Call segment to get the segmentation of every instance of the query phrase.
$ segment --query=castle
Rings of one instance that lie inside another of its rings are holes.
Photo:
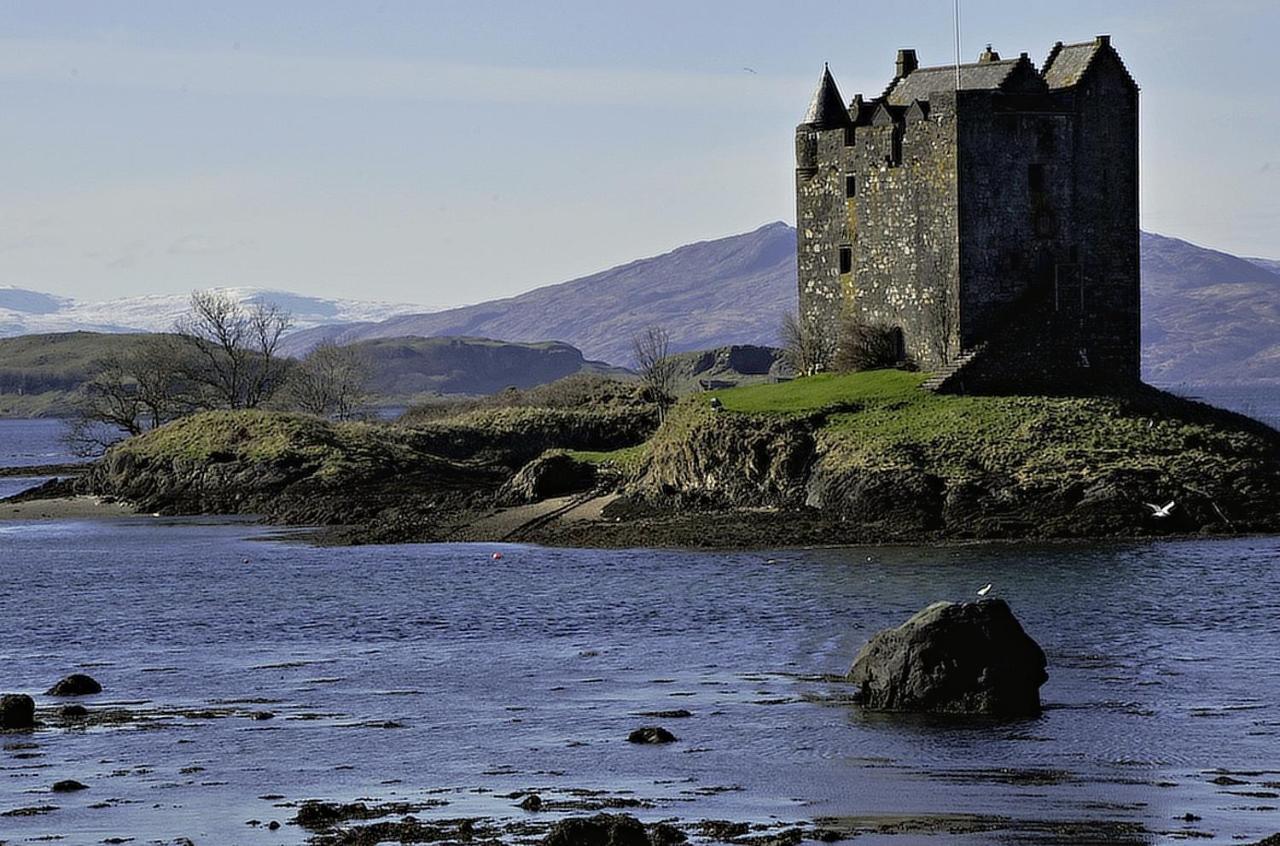
[[[895,75],[882,95],[868,101],[858,94],[847,106],[826,69],[795,137],[799,298],[801,321],[833,333],[842,316],[891,329],[902,357],[935,374],[928,386],[938,390],[1012,389],[1138,379],[1139,359],[1138,87],[1106,35],[1083,44],[1055,44],[1040,70],[1026,55],[1004,60],[988,46],[976,63],[921,68],[913,49],[898,50]]]

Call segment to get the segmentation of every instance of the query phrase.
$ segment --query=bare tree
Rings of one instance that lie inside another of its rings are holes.
[[[642,381],[652,396],[653,400],[658,406],[660,418],[665,418],[667,411],[674,401],[674,391],[677,362],[670,354],[670,341],[669,334],[664,328],[654,325],[633,336],[633,352],[636,365],[640,373]]]
[[[292,316],[272,304],[258,303],[248,307],[233,296],[215,291],[196,291],[191,296],[190,313],[177,322],[174,335],[185,345],[187,354],[178,358],[187,380],[201,389],[200,405],[207,408],[254,409],[273,395],[283,384],[290,361],[279,354],[279,344],[284,334],[292,324]]]
[[[831,366],[836,351],[835,332],[811,313],[799,318],[795,313],[789,312],[782,317],[783,359],[796,375],[809,376],[827,369]]]
[[[189,388],[180,375],[180,368],[175,367],[170,339],[157,337],[140,340],[135,348],[123,353],[112,353],[94,362],[92,376],[80,388],[64,439],[78,455],[97,455],[123,437],[137,435],[191,411],[193,407]]]
[[[341,346],[329,340],[318,345],[297,365],[291,370],[284,393],[286,403],[304,412],[344,420],[352,418],[369,399],[369,386],[373,370],[371,358],[363,349],[355,346]]]

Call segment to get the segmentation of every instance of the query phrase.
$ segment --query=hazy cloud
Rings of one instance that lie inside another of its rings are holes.
[[[164,49],[106,41],[8,39],[0,39],[0,79],[55,82],[222,95],[345,98],[446,102],[533,103],[552,105],[660,105],[666,107],[705,108],[707,101],[733,103],[737,108],[794,106],[797,88],[814,84],[809,80],[736,71],[719,73],[593,68],[508,67],[493,65],[449,64],[386,58],[291,55],[237,50]]]

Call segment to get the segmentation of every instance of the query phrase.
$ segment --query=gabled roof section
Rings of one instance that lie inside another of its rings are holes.
[[[1051,90],[1058,90],[1075,86],[1081,82],[1098,57],[1104,53],[1109,54],[1115,61],[1130,84],[1137,88],[1136,82],[1125,67],[1123,61],[1111,45],[1109,36],[1104,35],[1096,37],[1093,41],[1071,44],[1056,43],[1045,62],[1042,75]]]
[[[849,115],[828,66],[824,65],[823,74],[807,110],[802,123],[821,130],[847,127],[850,123]]]
[[[909,106],[914,100],[927,100],[935,92],[955,90],[956,86],[956,66],[950,65],[917,69],[903,77],[895,79],[885,93],[888,103],[897,106]],[[1006,90],[1011,82],[1021,77],[1025,80],[1025,74],[1016,72],[1024,65],[1035,71],[1028,58],[1024,55],[1016,59],[1000,60],[987,60],[960,66],[960,89]]]

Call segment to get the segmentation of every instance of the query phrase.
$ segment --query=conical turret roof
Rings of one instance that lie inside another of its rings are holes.
[[[823,74],[802,122],[817,129],[830,129],[848,126],[850,122],[849,115],[828,67],[824,64]]]

